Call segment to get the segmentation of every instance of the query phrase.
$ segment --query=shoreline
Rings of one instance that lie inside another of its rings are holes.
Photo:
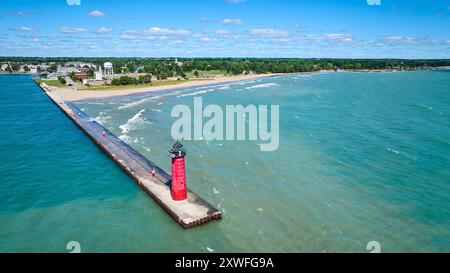
[[[166,92],[197,87],[203,87],[224,84],[234,83],[244,81],[268,78],[282,76],[317,73],[315,72],[307,72],[303,73],[288,74],[284,73],[269,74],[247,75],[219,77],[209,80],[202,80],[186,82],[173,85],[161,86],[124,89],[110,90],[77,90],[69,88],[59,88],[48,86],[45,87],[51,92],[58,95],[63,100],[73,102],[88,100],[97,100],[138,95],[142,95],[152,93]]]
[[[139,87],[135,88],[129,88],[110,90],[79,90],[67,87],[65,88],[60,88],[49,86],[45,86],[48,90],[57,95],[63,100],[73,102],[88,100],[99,100],[113,98],[141,95],[174,91],[185,89],[211,86],[223,84],[227,84],[245,81],[270,78],[275,77],[302,75],[325,73],[341,73],[345,72],[366,73],[381,73],[385,72],[390,73],[404,72],[423,71],[450,70],[450,67],[438,67],[440,68],[413,70],[392,70],[388,69],[378,70],[369,70],[365,69],[351,70],[340,70],[336,71],[332,70],[327,70],[308,72],[280,73],[262,74],[248,75],[228,76],[218,77],[210,79],[202,79],[171,85]]]

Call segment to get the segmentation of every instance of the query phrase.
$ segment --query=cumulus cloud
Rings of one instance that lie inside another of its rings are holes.
[[[13,31],[28,32],[38,32],[38,29],[33,28],[24,26],[17,28],[11,28],[9,29]]]
[[[106,15],[106,14],[98,10],[95,10],[89,13],[90,18],[91,17],[105,17]]]
[[[226,30],[217,30],[216,32],[217,36],[222,37],[229,37],[233,34],[230,31]]]
[[[67,4],[67,5],[72,6],[76,5],[79,6],[81,5],[81,0],[66,0]]]
[[[171,41],[170,44],[171,45],[178,45],[184,43],[184,41],[180,40],[173,40],[175,41]]]
[[[312,41],[317,42],[339,42],[343,43],[347,42],[353,42],[356,40],[355,39],[352,35],[339,33],[328,33],[324,35],[316,35],[304,37],[304,40]]]
[[[60,30],[60,32],[65,33],[77,33],[86,32],[89,30],[82,28],[75,27],[77,28],[69,27],[61,27]]]
[[[187,36],[191,34],[191,32],[187,30],[180,29],[180,30],[171,29],[167,28],[152,27],[144,31],[144,34],[154,36]]]
[[[246,0],[227,0],[225,1],[231,4],[236,4],[246,2]]]
[[[243,21],[240,19],[232,19],[226,18],[228,19],[224,19],[222,22],[223,25],[234,25],[239,26],[243,24]]]
[[[102,27],[98,29],[97,32],[100,33],[108,33],[112,32],[112,28]]]
[[[203,36],[199,38],[200,41],[205,42],[213,42],[217,41],[217,39],[209,37],[210,36]]]
[[[385,36],[384,38],[377,40],[378,44],[391,45],[389,46],[404,45],[410,45],[415,44],[419,42],[419,39],[413,37],[409,37],[397,35],[398,36]]]

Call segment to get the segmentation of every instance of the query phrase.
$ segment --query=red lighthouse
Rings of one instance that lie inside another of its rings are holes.
[[[171,192],[173,200],[178,201],[186,200],[187,198],[186,174],[185,167],[185,160],[186,152],[182,144],[177,141],[173,146],[173,147],[169,152],[172,158],[172,177]]]

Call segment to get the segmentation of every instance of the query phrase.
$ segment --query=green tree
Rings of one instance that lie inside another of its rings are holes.
[[[60,76],[59,75],[58,80],[61,84],[66,84],[66,81],[64,77]]]

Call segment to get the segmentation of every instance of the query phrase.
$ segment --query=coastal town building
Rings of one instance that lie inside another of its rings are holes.
[[[101,68],[99,71],[95,71],[94,74],[94,78],[96,81],[100,81],[103,80],[103,74],[101,70]]]
[[[57,72],[62,74],[67,75],[73,72],[73,73],[78,72],[78,69],[76,67],[66,66],[61,66],[57,68]]]
[[[74,76],[81,80],[86,79],[88,78],[88,74],[85,72],[76,72],[75,71]]]

